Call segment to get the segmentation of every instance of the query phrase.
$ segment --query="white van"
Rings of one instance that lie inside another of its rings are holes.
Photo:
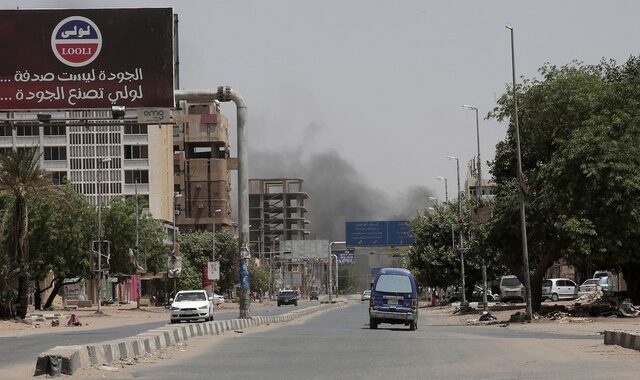
[[[509,275],[505,276],[502,276],[500,282],[500,301],[519,301],[524,302],[525,289],[519,279],[514,275]]]

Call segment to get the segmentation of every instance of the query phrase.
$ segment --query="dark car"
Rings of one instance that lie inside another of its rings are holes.
[[[290,305],[292,304],[296,306],[298,305],[298,296],[296,292],[292,290],[285,290],[281,291],[277,298],[277,306],[286,305]]]
[[[317,291],[314,290],[309,293],[309,299],[312,300],[318,300],[319,295],[318,291]]]

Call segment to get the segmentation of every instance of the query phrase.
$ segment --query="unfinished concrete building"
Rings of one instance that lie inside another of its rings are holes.
[[[175,222],[181,232],[220,230],[231,226],[230,171],[235,169],[235,160],[230,157],[229,148],[230,128],[228,119],[220,113],[220,107],[218,102],[202,104],[190,104],[183,101],[180,114],[174,116],[175,124],[173,134],[174,170]]]
[[[304,240],[309,234],[307,227],[309,222],[306,218],[307,209],[304,204],[309,195],[303,191],[303,179],[271,178],[269,179],[249,179],[249,207],[250,229],[250,241],[252,248],[258,252],[257,256],[261,258],[265,256],[269,257],[268,253],[279,249],[277,242],[287,240]]]

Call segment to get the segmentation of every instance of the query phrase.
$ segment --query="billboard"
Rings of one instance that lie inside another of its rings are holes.
[[[345,229],[346,245],[351,247],[354,246],[395,246],[410,245],[415,243],[415,237],[411,235],[410,221],[360,221],[358,222],[346,222]]]
[[[171,8],[141,8],[137,9],[58,9],[36,10],[0,10],[0,50],[2,54],[0,61],[0,110],[77,109],[110,108],[114,105],[134,108],[155,107],[174,107],[173,12]]]
[[[280,242],[280,252],[284,255],[280,256],[283,258],[298,259],[320,259],[327,260],[329,252],[329,240],[287,240]]]

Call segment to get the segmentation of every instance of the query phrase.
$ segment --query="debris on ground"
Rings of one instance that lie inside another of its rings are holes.
[[[54,327],[58,327],[60,324],[59,319],[53,319],[55,320],[51,320],[51,326]]]
[[[67,323],[67,326],[82,326],[82,324],[75,314],[71,314]]]
[[[633,305],[633,304],[630,300],[626,299],[622,303],[618,308],[618,316],[625,317],[636,317],[640,316],[640,308]]]
[[[526,317],[526,313],[522,312],[516,312],[510,316],[509,322],[526,322],[527,318]]]
[[[484,311],[481,316],[480,315],[479,321],[486,321],[497,320],[497,317],[493,316],[493,315],[486,311]]]

